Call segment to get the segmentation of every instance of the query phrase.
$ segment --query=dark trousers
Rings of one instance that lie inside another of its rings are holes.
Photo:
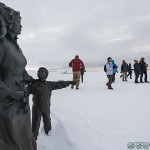
[[[130,73],[126,76],[130,76],[130,79],[132,79],[132,72],[128,72]]]
[[[41,119],[42,116],[43,118],[44,127],[45,133],[49,134],[48,133],[51,129],[51,122],[50,113],[46,113],[42,112],[39,108],[36,107],[32,108],[32,131],[35,138],[36,140],[38,135],[39,135],[39,131]]]
[[[113,82],[115,82],[115,73],[113,73]]]
[[[139,83],[138,82],[139,75],[135,75],[135,83]]]
[[[108,81],[107,86],[108,84],[108,89],[112,88],[111,83],[112,85],[113,79],[113,75],[107,75],[108,79]]]
[[[140,78],[140,82],[142,82],[143,75],[145,75],[145,77],[144,81],[147,82],[147,71],[143,72],[142,71]]]
[[[81,74],[81,81],[83,84],[83,74]]]

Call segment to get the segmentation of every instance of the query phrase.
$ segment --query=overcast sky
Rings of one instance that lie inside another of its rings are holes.
[[[23,29],[18,41],[21,48],[28,61],[28,67],[37,67],[44,66],[50,69],[61,68],[68,68],[68,64],[75,55],[78,54],[87,67],[97,67],[104,64],[108,56],[112,56],[120,64],[122,59],[126,59],[130,61],[135,58],[139,58],[143,56],[148,60],[150,57],[150,0],[29,0],[0,0],[7,5],[21,12]]]

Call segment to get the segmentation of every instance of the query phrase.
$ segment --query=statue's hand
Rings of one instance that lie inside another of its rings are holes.
[[[8,95],[15,100],[20,100],[24,95],[24,93],[20,91],[16,91],[9,89],[8,91]]]

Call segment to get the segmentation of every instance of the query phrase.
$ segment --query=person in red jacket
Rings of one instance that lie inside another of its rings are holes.
[[[69,63],[69,67],[72,67],[73,75],[73,81],[76,81],[76,89],[79,89],[80,80],[81,68],[85,67],[84,66],[84,64],[82,60],[80,60],[78,55],[76,55],[75,58],[76,59],[74,59]],[[71,88],[73,89],[74,87],[72,84]]]

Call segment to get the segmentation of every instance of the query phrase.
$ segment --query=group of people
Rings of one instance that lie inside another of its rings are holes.
[[[145,58],[141,58],[141,60],[140,61],[136,60],[134,60],[134,64],[133,66],[134,68],[133,70],[132,67],[131,63],[127,64],[125,60],[122,61],[121,69],[121,73],[122,73],[120,77],[121,78],[122,76],[122,81],[127,81],[127,78],[129,75],[131,80],[132,78],[132,71],[134,70],[135,76],[135,83],[148,83],[150,82],[147,79],[147,69],[148,65],[145,61]],[[115,82],[115,75],[118,71],[118,66],[116,65],[114,59],[113,61],[111,57],[108,57],[106,65],[104,67],[104,71],[105,71],[108,78],[108,81],[106,85],[108,86],[108,89],[113,89],[112,87],[112,83]],[[138,81],[139,75],[140,77],[140,82]],[[144,80],[143,82],[143,77],[145,74]]]
[[[149,81],[147,79],[147,69],[148,65],[145,61],[145,58],[141,58],[140,63],[138,60],[134,60],[135,62],[134,66],[135,78],[135,83],[143,83],[146,82],[144,83],[149,83]],[[140,77],[140,82],[138,81],[139,75]],[[143,76],[145,76],[144,79],[143,81]]]

